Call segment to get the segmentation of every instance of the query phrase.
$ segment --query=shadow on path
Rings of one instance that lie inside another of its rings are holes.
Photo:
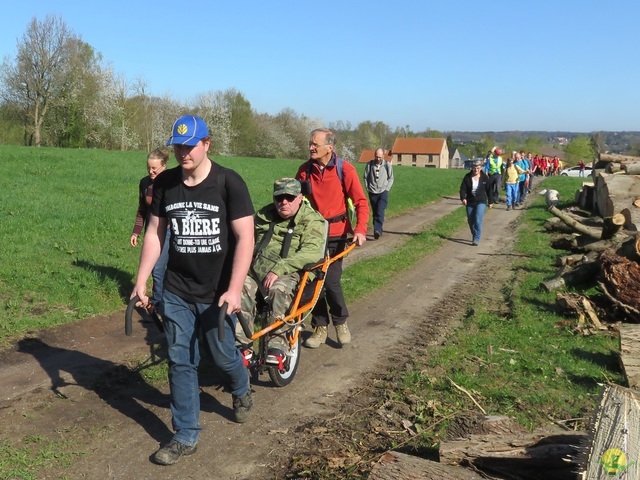
[[[59,398],[69,399],[61,390],[62,387],[74,385],[93,391],[108,405],[140,424],[148,434],[160,443],[165,442],[172,434],[164,423],[157,416],[139,402],[164,408],[168,407],[169,397],[147,383],[138,371],[133,371],[123,365],[91,356],[82,352],[51,346],[40,339],[31,337],[18,341],[18,351],[32,355],[51,379],[51,389]],[[73,379],[73,383],[66,380],[69,376]]]

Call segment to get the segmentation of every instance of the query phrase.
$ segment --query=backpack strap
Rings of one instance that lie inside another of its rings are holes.
[[[345,200],[345,207],[348,196],[346,192],[346,188],[344,183],[343,164],[343,159],[336,155],[335,160],[336,168],[336,172],[339,179],[341,183]],[[329,223],[334,223],[341,222],[348,218],[347,212],[345,209],[345,213],[332,217],[324,219]],[[306,172],[306,179],[310,185],[310,181],[312,166],[311,162],[309,162]]]

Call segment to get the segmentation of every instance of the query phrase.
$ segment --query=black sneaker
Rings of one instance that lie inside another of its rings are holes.
[[[180,457],[194,454],[197,450],[197,445],[189,446],[175,440],[171,440],[170,442],[161,448],[154,454],[153,459],[157,464],[164,465],[173,465],[179,461]]]
[[[250,389],[245,395],[240,397],[233,394],[233,406],[236,423],[243,423],[247,420],[253,405]]]

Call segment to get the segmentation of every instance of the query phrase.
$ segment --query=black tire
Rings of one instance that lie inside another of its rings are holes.
[[[278,387],[283,387],[288,385],[292,382],[298,368],[301,350],[302,335],[298,335],[298,340],[294,349],[290,351],[286,358],[284,370],[280,370],[275,366],[270,366],[266,368],[273,383]]]

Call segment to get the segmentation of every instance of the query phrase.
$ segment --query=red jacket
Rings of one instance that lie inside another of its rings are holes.
[[[326,219],[338,217],[346,213],[346,201],[344,193],[346,191],[347,196],[352,199],[356,210],[357,222],[355,233],[366,235],[369,218],[369,207],[367,198],[361,185],[357,171],[352,164],[342,161],[343,169],[344,191],[336,169],[336,157],[335,152],[325,168],[321,168],[321,164],[313,160],[309,160],[300,166],[296,175],[297,179],[302,181],[307,180],[311,183],[311,192],[309,199],[313,207]],[[343,219],[329,223],[329,237],[340,237],[354,232],[345,214]],[[310,171],[310,178],[307,178],[307,171]]]

